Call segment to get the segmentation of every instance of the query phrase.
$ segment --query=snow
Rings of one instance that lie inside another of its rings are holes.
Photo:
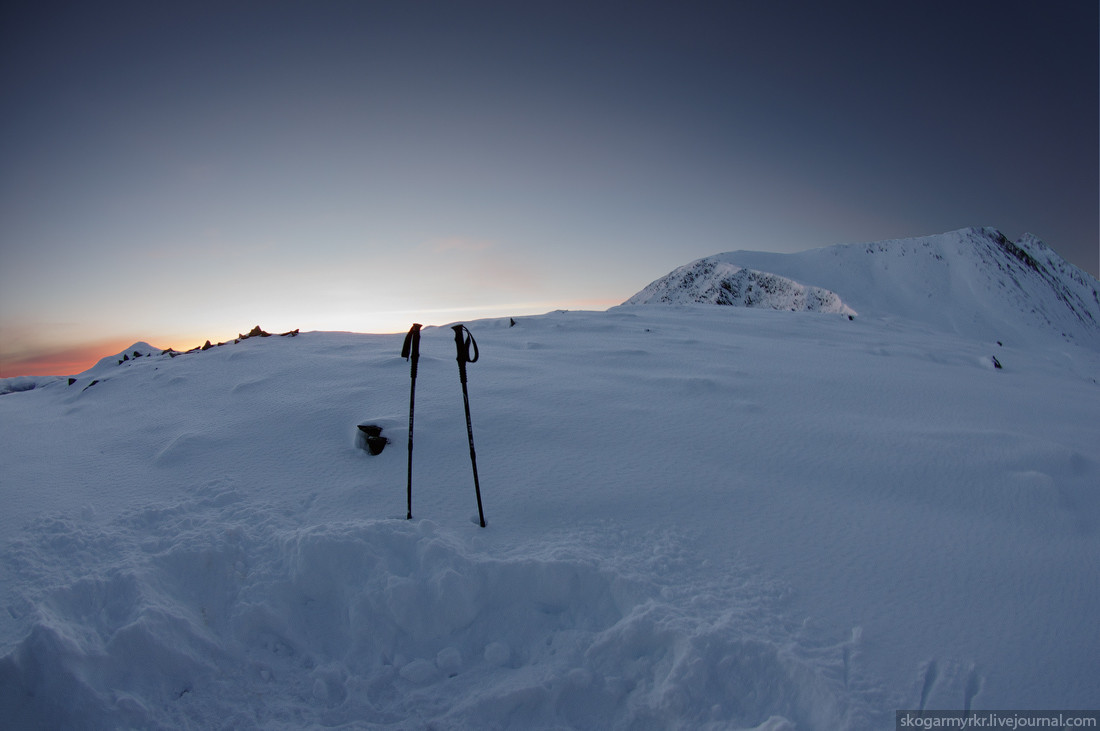
[[[0,397],[0,718],[10,728],[542,728],[885,729],[899,708],[1095,708],[1100,706],[1100,491],[1100,351],[1085,325],[1064,337],[1012,309],[978,322],[1004,335],[980,338],[959,331],[969,299],[901,297],[905,285],[861,280],[859,288],[780,271],[781,276],[836,292],[859,316],[692,304],[644,305],[469,322],[482,356],[469,370],[469,395],[487,528],[479,528],[452,330],[424,327],[416,391],[413,520],[404,520],[410,364],[398,356],[403,336],[307,332],[294,337],[252,338],[174,357],[149,346],[140,358],[111,356],[73,381],[54,378]],[[377,423],[391,442],[379,456],[361,449],[360,423]],[[894,272],[924,273],[908,243],[905,255],[876,251]],[[1012,270],[1050,318],[1059,317],[1041,285]],[[820,262],[867,253],[814,253]],[[971,291],[986,292],[985,280],[969,275]],[[861,264],[843,267],[856,283]]]

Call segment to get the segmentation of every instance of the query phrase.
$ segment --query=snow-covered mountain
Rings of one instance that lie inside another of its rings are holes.
[[[1066,261],[1032,234],[1026,234],[1014,243],[993,228],[970,228],[943,234],[909,239],[832,246],[793,254],[738,251],[711,256],[681,267],[647,286],[624,304],[703,302],[765,307],[772,309],[815,309],[795,301],[791,294],[809,290],[828,293],[805,299],[815,303],[827,297],[832,307],[818,306],[823,311],[845,311],[848,306],[862,316],[909,320],[979,340],[1018,340],[1039,334],[1100,349],[1100,282]]]

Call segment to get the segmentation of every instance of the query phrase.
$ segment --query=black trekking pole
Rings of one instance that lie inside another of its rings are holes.
[[[411,368],[410,372],[411,382],[409,408],[408,457],[407,484],[407,502],[408,508],[407,519],[412,520],[412,476],[413,432],[415,396],[415,388],[419,355],[419,345],[421,324],[414,323],[405,338],[400,356],[411,362]]]
[[[476,459],[467,387],[466,364],[476,362],[479,356],[476,342],[467,328],[463,325],[454,325],[456,349],[464,402],[467,429],[473,475],[479,515],[480,527],[486,527],[483,511],[476,463]]]

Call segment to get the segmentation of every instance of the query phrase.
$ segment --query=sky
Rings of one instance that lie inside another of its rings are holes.
[[[15,0],[0,11],[0,376],[74,374],[137,341],[179,349],[230,339],[253,328],[402,333],[413,322],[432,324],[569,309],[606,309],[678,266],[711,254],[736,250],[792,252],[830,245],[934,234],[970,226],[995,226],[1013,239],[1029,231],[1094,277],[1100,268],[1100,11],[1092,0],[923,2],[547,2],[373,2],[369,1],[63,2]]]

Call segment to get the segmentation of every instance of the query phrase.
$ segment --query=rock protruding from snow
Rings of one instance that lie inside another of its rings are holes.
[[[855,315],[855,311],[848,307],[834,292],[818,287],[804,285],[782,276],[739,267],[716,257],[710,257],[688,264],[655,281],[624,303],[628,305],[649,304],[689,304],[700,303],[737,306],[789,311],[810,311]]]

